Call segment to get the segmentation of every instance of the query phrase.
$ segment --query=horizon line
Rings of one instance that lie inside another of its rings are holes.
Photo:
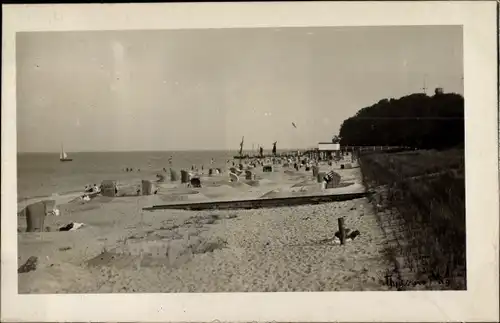
[[[201,149],[187,149],[165,150],[93,150],[71,151],[64,151],[67,153],[117,153],[140,152],[188,152],[192,151],[221,152],[226,152],[235,151],[237,154],[239,151],[239,149]],[[61,151],[17,151],[17,154],[59,154]],[[311,149],[316,147],[306,147],[298,148],[300,147],[288,148],[277,148],[277,151],[288,150],[296,150]],[[257,149],[253,150],[243,149],[244,152],[254,151],[257,152],[259,151]],[[264,151],[268,150],[270,151],[273,149],[272,148],[264,149]]]

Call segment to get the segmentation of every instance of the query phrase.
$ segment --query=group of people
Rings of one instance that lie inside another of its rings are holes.
[[[101,187],[97,186],[97,184],[95,184],[91,185],[85,186],[85,188],[84,192],[87,193],[99,193],[101,191]]]
[[[196,165],[192,165],[191,167],[191,171],[195,171],[198,172],[199,170],[197,166]],[[204,165],[201,165],[201,171],[205,170],[204,169]]]
[[[194,172],[199,173],[200,171],[200,169],[202,174],[204,171],[204,165],[201,165],[201,169],[199,167],[198,169],[198,166],[193,164],[191,167],[191,171]],[[215,163],[215,159],[213,158],[211,158],[210,163],[210,165],[213,165]],[[228,161],[229,163],[229,160]],[[233,164],[234,166],[234,163]]]
[[[95,184],[91,185],[85,186],[84,193],[80,198],[84,201],[90,201],[90,194],[98,194],[101,192],[102,186],[97,186],[97,184]]]

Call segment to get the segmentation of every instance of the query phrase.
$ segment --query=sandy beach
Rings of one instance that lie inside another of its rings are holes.
[[[360,168],[345,169],[324,165],[322,169],[335,169],[341,176],[341,187],[322,190],[310,171],[276,168],[270,173],[263,173],[255,169],[258,179],[251,181],[230,182],[226,174],[202,178],[203,188],[191,188],[179,183],[159,183],[158,195],[118,197],[114,198],[99,196],[85,203],[79,199],[57,203],[61,216],[47,216],[45,224],[47,232],[25,233],[25,216],[19,216],[18,263],[23,264],[31,255],[38,258],[37,270],[19,274],[19,293],[98,293],[121,292],[246,292],[369,290],[387,290],[384,274],[391,265],[384,255],[384,237],[371,206],[365,198],[325,204],[250,210],[204,211],[162,210],[150,212],[142,208],[157,204],[222,200],[250,199],[325,194],[339,194],[363,190]],[[361,231],[359,236],[343,245],[334,240],[334,233],[338,230],[337,217],[344,217],[346,228]],[[85,224],[77,230],[59,232],[58,228],[72,222]]]

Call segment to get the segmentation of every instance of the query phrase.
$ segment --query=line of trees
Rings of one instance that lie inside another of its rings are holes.
[[[422,93],[413,94],[396,99],[384,99],[371,106],[363,108],[352,117],[345,120],[341,126],[339,135],[333,138],[340,141],[340,145],[365,146],[406,146],[421,149],[445,149],[459,146],[463,146],[465,129],[464,118],[464,99],[461,95],[453,93],[443,93],[441,89],[437,89],[432,97]]]

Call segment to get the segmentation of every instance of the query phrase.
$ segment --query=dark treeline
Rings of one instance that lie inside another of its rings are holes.
[[[452,93],[448,94],[437,91],[432,97],[425,94],[413,94],[397,99],[384,99],[373,105],[362,109],[354,116],[344,121],[340,130],[340,145],[367,146],[405,146],[422,149],[444,149],[464,145],[464,100],[461,95]]]

